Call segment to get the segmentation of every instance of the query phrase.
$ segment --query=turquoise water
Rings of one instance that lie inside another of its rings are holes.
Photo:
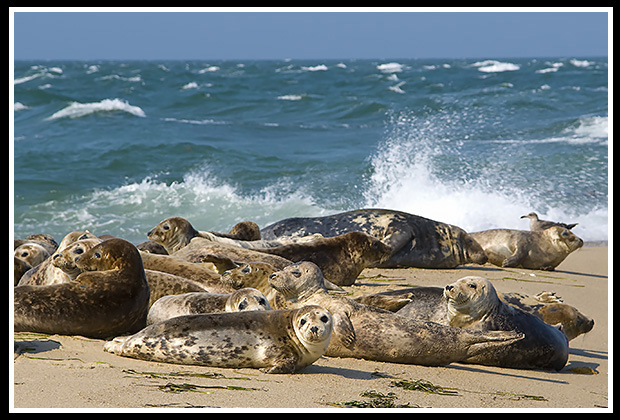
[[[200,230],[227,230],[240,220],[252,220],[263,226],[286,217],[322,215],[362,207],[382,207],[401,210],[457,225],[470,231],[499,227],[527,229],[527,220],[519,217],[534,210],[543,218],[580,223],[573,231],[587,241],[608,240],[608,71],[606,58],[557,58],[474,60],[209,61],[101,61],[15,62],[14,76],[14,229],[16,238],[43,231],[59,239],[72,230],[83,229],[116,235],[137,243],[146,239],[146,232],[164,218],[175,215],[186,217]]]

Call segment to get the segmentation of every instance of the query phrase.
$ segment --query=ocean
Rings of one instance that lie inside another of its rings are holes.
[[[580,224],[572,231],[586,241],[608,241],[608,58],[568,57],[564,58],[477,59],[157,61],[15,61],[14,66],[14,135],[13,142],[14,234],[17,238],[36,233],[49,233],[59,240],[70,231],[87,229],[96,234],[112,234],[140,244],[152,227],[169,216],[184,216],[199,230],[228,231],[237,221],[252,220],[262,227],[287,217],[324,215],[360,208],[385,208],[401,210],[475,231],[494,228],[528,229],[528,220],[519,217],[535,210],[541,218]]]

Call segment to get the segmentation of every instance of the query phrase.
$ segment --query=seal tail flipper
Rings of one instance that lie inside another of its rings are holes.
[[[484,331],[474,335],[471,337],[472,343],[468,346],[466,359],[474,357],[486,351],[491,351],[499,346],[504,346],[512,344],[525,338],[525,334],[514,331]]]

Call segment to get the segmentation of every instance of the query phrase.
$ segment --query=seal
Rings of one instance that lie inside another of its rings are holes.
[[[190,222],[184,218],[175,216],[165,219],[147,233],[147,237],[152,241],[160,244],[164,246],[170,255],[187,245],[194,237],[200,237],[208,239],[221,238],[226,243],[225,239],[245,241],[251,241],[260,240],[260,231],[257,224],[253,222],[243,222],[239,223],[233,227],[230,233],[222,233],[206,231],[200,231],[194,228]]]
[[[251,262],[223,272],[221,277],[222,283],[226,284],[234,289],[238,289],[246,287],[254,288],[260,290],[267,298],[271,306],[276,309],[287,309],[286,299],[277,291],[273,288],[269,282],[269,276],[278,270],[273,266],[267,263],[261,262]],[[345,290],[323,278],[326,290],[344,294]]]
[[[392,268],[403,267],[434,268],[453,268],[467,263],[484,264],[487,260],[486,255],[481,247],[462,228],[403,212],[383,209],[361,209],[322,217],[310,218],[291,218],[277,222],[262,229],[261,236],[265,239],[273,239],[283,236],[303,236],[319,233],[326,237],[331,237],[354,231],[360,231],[377,238],[393,249],[389,259],[375,266],[380,267]]]
[[[75,264],[83,271],[73,282],[40,286],[18,286],[14,288],[14,330],[69,335],[80,335],[93,338],[108,338],[128,332],[132,333],[144,327],[148,310],[149,290],[138,250],[129,242],[118,238],[102,242],[80,256]]]
[[[308,261],[315,263],[321,270],[325,279],[339,286],[348,286],[353,284],[364,268],[378,265],[389,258],[392,253],[391,248],[376,238],[365,233],[355,231],[329,238],[319,237],[310,242],[291,244],[273,248],[262,249],[261,252],[278,255],[293,262]]]
[[[290,310],[252,311],[188,315],[177,317],[156,323],[129,337],[118,337],[104,345],[104,350],[122,356],[159,362],[229,368],[258,368],[267,373],[294,373],[309,365],[322,356],[328,346],[332,330],[332,317],[328,311],[318,306],[307,306],[302,308]]]
[[[454,283],[446,286],[443,293],[447,301],[447,325],[484,331],[493,330],[516,331],[524,334],[525,338],[504,347],[495,349],[494,352],[470,357],[462,362],[513,368],[560,370],[564,367],[568,359],[568,340],[565,334],[559,329],[549,325],[534,316],[501,301],[492,283],[485,278],[469,276],[458,280]]]
[[[174,256],[166,255],[154,254],[146,252],[140,252],[145,270],[157,271],[177,276],[197,283],[207,291],[213,293],[231,293],[235,290],[223,284],[219,274],[199,264],[192,263]],[[192,291],[186,290],[180,293]]]
[[[160,298],[150,307],[147,319],[147,325],[148,325],[178,316],[204,313],[237,312],[245,310],[272,310],[266,298],[259,290],[251,288],[242,288],[230,294],[216,294],[199,292],[195,292],[164,296]]]
[[[570,341],[582,334],[588,333],[594,326],[594,320],[582,313],[575,307],[565,303],[551,292],[541,292],[534,296],[529,296],[518,293],[512,292],[510,293],[498,293],[500,299],[507,303],[533,315],[551,325],[562,324],[563,331]]]
[[[523,218],[530,218],[529,226],[531,231],[541,231],[553,226],[558,226],[570,230],[575,227],[578,223],[567,224],[563,223],[544,220],[539,220],[537,213],[533,212],[526,215],[520,217]]]
[[[16,286],[18,285],[21,279],[25,273],[29,271],[29,270],[33,268],[26,262],[22,260],[15,257],[14,258],[14,278],[13,285]]]
[[[440,366],[496,351],[496,347],[501,347],[523,338],[523,335],[504,331],[472,331],[431,322],[412,320],[382,309],[360,304],[342,296],[330,296],[322,285],[323,277],[319,268],[311,262],[299,262],[273,274],[268,278],[273,288],[282,293],[292,307],[314,304],[325,308],[333,315],[333,337],[325,354],[327,356],[360,358],[378,361],[436,366]]]
[[[23,261],[27,264],[32,267],[36,267],[48,258],[50,254],[47,249],[43,246],[35,242],[26,242],[19,246],[14,250],[14,258],[19,259]]]
[[[149,308],[159,299],[165,296],[196,292],[210,292],[207,288],[200,283],[189,279],[168,273],[154,270],[145,269],[144,271],[150,291]]]
[[[437,286],[418,286],[420,287],[407,288],[361,296],[353,300],[357,302],[389,310],[410,318],[430,321],[447,324],[447,303],[443,295],[445,288]],[[505,293],[497,292],[499,298],[506,303],[532,315],[553,326],[562,323],[562,329],[569,341],[582,334],[589,332],[593,327],[594,321],[582,313],[576,308],[556,298],[552,292],[542,292],[534,296],[529,296],[518,293]]]
[[[567,229],[558,226],[554,226],[542,231],[528,231],[505,229],[495,229],[471,233],[472,237],[481,245],[488,256],[489,262],[497,266],[506,267],[519,267],[529,269],[553,271],[569,254],[583,246],[583,240]]]
[[[25,274],[20,281],[19,285],[46,285],[63,283],[67,283],[75,279],[82,271],[76,266],[75,261],[81,255],[93,247],[102,242],[99,238],[95,238],[77,240],[74,242],[60,242],[67,245],[62,248],[59,246],[58,250],[42,263]]]
[[[51,235],[47,234],[34,234],[30,235],[23,239],[14,239],[14,249],[26,243],[35,243],[45,248],[46,251],[51,255],[59,246],[55,239]]]

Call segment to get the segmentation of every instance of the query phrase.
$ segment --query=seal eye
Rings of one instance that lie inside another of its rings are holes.
[[[97,252],[95,252],[94,255],[95,258],[101,258],[101,254]]]
[[[29,255],[28,252],[24,251],[23,253],[22,251],[21,257],[27,257]]]
[[[76,248],[74,252],[74,253],[78,254],[82,254],[84,251],[84,250],[80,248]]]
[[[257,300],[258,304],[262,306],[265,306],[266,304],[266,302],[264,298],[260,297],[258,297]]]
[[[239,303],[238,308],[240,310],[241,310],[245,309],[248,305],[246,300],[244,299],[243,301]]]
[[[240,271],[245,274],[249,274],[251,271],[251,269],[249,265],[247,265]]]
[[[162,226],[163,230],[168,230],[170,229],[169,225],[164,225]]]
[[[328,318],[326,315],[323,315],[320,319],[323,323],[327,323],[329,319]]]
[[[306,320],[302,318],[300,321],[300,326],[303,326],[306,322]]]
[[[469,284],[468,286],[473,289],[475,290],[477,288],[476,285],[477,284]]]

